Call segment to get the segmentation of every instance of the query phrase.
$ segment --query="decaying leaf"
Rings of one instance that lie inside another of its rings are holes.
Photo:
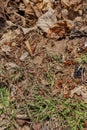
[[[2,39],[0,42],[2,44],[5,42],[9,42],[13,40],[16,36],[15,32],[14,32],[10,30],[8,32],[3,34]]]
[[[40,17],[41,13],[41,11],[39,7],[35,4],[35,5],[30,3],[27,7],[26,9],[26,13],[30,14],[29,13],[29,11],[33,13],[33,15],[37,16],[35,17]]]
[[[11,52],[11,50],[10,46],[6,45],[4,45],[1,47],[2,51],[6,53]]]
[[[73,6],[81,3],[82,0],[61,0],[62,5],[68,7],[73,5]]]
[[[25,10],[25,14],[30,15],[34,15],[34,13],[32,9],[30,4],[28,4]]]
[[[6,63],[6,65],[7,69],[14,68],[18,68],[19,67],[16,63],[12,62],[10,62]]]
[[[70,0],[70,7],[72,5],[76,5],[80,3],[81,3],[82,0]]]
[[[16,123],[17,122],[19,126],[23,127],[26,122],[25,120],[20,119],[16,119]]]
[[[61,0],[62,5],[69,7],[69,0]]]
[[[28,5],[29,1],[30,0],[23,0],[23,1],[26,7]]]
[[[64,9],[60,12],[62,13],[62,17],[65,19],[69,18],[68,17],[69,12],[68,11],[67,9]]]
[[[57,18],[56,17],[55,12],[51,7],[47,12],[39,17],[37,22],[35,26],[30,28],[25,28],[19,25],[18,26],[20,28],[21,28],[24,34],[28,33],[33,30],[37,30],[35,29],[39,28],[44,32],[48,33],[48,30],[52,27],[53,27],[56,22],[57,22]],[[10,24],[8,23],[11,27],[12,24],[13,26],[14,24],[10,22]],[[14,25],[16,26],[18,25]]]
[[[58,22],[53,26],[53,27],[49,29],[48,36],[53,37],[57,36],[62,37],[63,37],[68,33],[69,33],[72,27],[73,27],[73,23],[72,25],[71,21],[67,20],[62,20]]]
[[[87,86],[77,86],[79,87],[75,87],[72,91],[71,89],[71,95],[69,96],[73,97],[75,93],[76,94],[79,96],[81,95],[84,100],[87,100]]]
[[[45,10],[49,10],[50,9],[52,5],[51,4],[51,0],[43,0],[43,6]]]
[[[31,128],[27,125],[23,125],[25,126],[20,129],[22,130],[31,130]]]
[[[37,22],[37,27],[41,28],[43,32],[46,32],[47,33],[50,28],[54,26],[53,25],[57,22],[56,14],[55,16],[55,12],[51,7],[47,12],[40,17],[39,18]]]

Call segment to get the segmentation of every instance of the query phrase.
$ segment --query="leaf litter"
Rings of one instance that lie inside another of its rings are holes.
[[[0,12],[0,39],[0,101],[0,129],[7,129],[18,130],[22,129],[25,130],[29,129],[40,130],[49,130],[53,129],[58,130],[63,130],[67,129],[71,130],[84,130],[86,126],[87,118],[87,55],[87,19],[86,6],[87,2],[80,0],[58,0],[60,1],[52,0],[36,0],[32,1],[24,0],[16,0],[12,1],[6,0],[8,1],[0,1],[1,5]]]

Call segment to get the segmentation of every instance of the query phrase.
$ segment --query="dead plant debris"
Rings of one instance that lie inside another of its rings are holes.
[[[87,0],[23,0],[0,0],[0,130],[64,130],[87,130],[87,5]]]

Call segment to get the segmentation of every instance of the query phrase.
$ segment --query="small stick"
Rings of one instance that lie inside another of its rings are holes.
[[[26,41],[25,42],[25,43],[30,55],[33,56],[33,54],[31,48],[31,47],[28,40]]]

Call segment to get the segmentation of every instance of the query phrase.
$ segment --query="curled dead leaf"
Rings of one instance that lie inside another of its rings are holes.
[[[53,37],[57,36],[62,37],[66,36],[67,33],[69,33],[73,26],[73,25],[70,20],[61,20],[54,25],[54,26],[49,29],[48,34],[49,37]],[[54,34],[55,34],[55,35],[54,36]]]

